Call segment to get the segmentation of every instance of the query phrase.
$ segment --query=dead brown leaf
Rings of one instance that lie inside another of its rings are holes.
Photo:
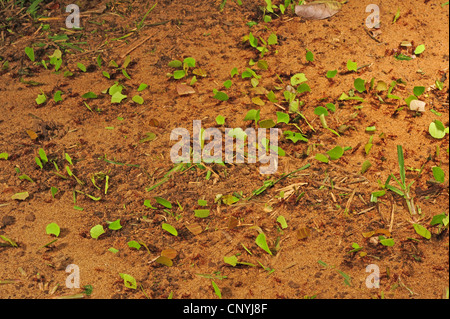
[[[190,86],[186,84],[178,84],[177,87],[177,93],[180,95],[187,95],[195,93],[195,90]]]

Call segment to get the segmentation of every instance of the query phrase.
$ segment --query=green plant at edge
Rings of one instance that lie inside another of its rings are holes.
[[[386,181],[385,186],[388,190],[390,190],[404,198],[407,204],[409,211],[412,216],[416,215],[416,209],[414,203],[413,197],[411,195],[411,185],[415,182],[413,181],[407,186],[405,179],[406,179],[405,174],[404,157],[403,150],[401,145],[397,145],[398,161],[399,165],[400,181],[392,174],[389,175]],[[388,184],[392,177],[398,184],[401,187],[399,188],[390,185]]]

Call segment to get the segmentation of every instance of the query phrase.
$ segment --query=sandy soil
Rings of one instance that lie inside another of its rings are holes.
[[[381,29],[371,31],[365,26],[367,1],[348,1],[334,17],[317,21],[303,20],[287,9],[285,14],[264,12],[265,1],[227,1],[221,11],[222,1],[160,0],[143,21],[154,1],[77,1],[81,11],[81,30],[66,29],[65,1],[43,1],[36,14],[47,18],[39,21],[7,0],[0,8],[0,152],[9,154],[0,163],[0,298],[149,298],[199,299],[218,298],[217,286],[223,299],[234,298],[406,299],[411,298],[433,299],[448,296],[448,228],[431,224],[434,215],[448,214],[448,133],[441,140],[430,136],[429,125],[436,119],[448,127],[449,6],[437,1],[379,1]],[[290,124],[277,123],[280,132],[302,132],[307,141],[294,142],[281,133],[277,144],[286,154],[280,157],[276,174],[260,175],[260,163],[195,164],[175,165],[170,159],[170,149],[177,143],[169,138],[174,128],[185,128],[192,134],[194,120],[201,120],[202,128],[255,128],[255,121],[243,120],[249,109],[260,110],[260,120],[277,120],[277,112],[289,113],[289,105],[283,94],[293,75],[304,72],[310,91],[299,94],[299,113],[290,113]],[[420,213],[412,217],[403,198],[389,190],[374,203],[370,194],[382,190],[389,173],[399,178],[397,144],[404,149],[407,183],[414,182],[410,190]],[[196,63],[181,80],[168,76],[176,71],[168,62],[193,57]],[[416,87],[426,88],[419,99],[427,103],[423,113],[410,111],[405,101]],[[263,55],[246,40],[251,32],[261,46],[274,33],[278,41]],[[348,147],[341,158],[324,163],[315,158],[337,146]],[[324,128],[314,110],[331,102],[337,108],[326,117],[327,125],[338,134]],[[80,288],[68,288],[66,267],[73,264],[79,271]],[[379,270],[379,288],[367,288],[368,265]],[[112,104],[108,89],[118,82],[126,99]],[[62,64],[57,73],[49,58],[57,48],[62,51]],[[398,60],[395,56],[400,53],[411,57],[419,44],[425,45],[425,51],[411,60]],[[388,92],[376,90],[379,81],[396,84],[388,98]],[[264,233],[271,255],[255,243],[259,233]],[[440,166],[445,174],[444,183],[436,182],[432,169]],[[59,237],[46,233],[47,224],[56,223],[60,229]],[[35,160],[43,148],[49,161],[40,168]],[[413,223],[427,229],[432,236],[428,240],[416,232]],[[95,240],[89,230],[100,224],[106,231]],[[241,75],[249,68],[259,77],[258,84]],[[365,80],[365,92],[355,91],[354,81],[358,78]],[[259,195],[252,193],[269,181],[278,181]],[[181,96],[178,90],[182,82],[195,92]],[[228,94],[227,102],[214,98],[214,89]],[[35,63],[26,56],[25,47],[34,47]],[[209,209],[209,217],[196,217],[194,210]],[[359,68],[356,72],[347,70],[347,61],[355,61]],[[239,263],[233,267],[223,259],[235,255]],[[178,231],[177,237],[162,228],[167,223]],[[379,236],[394,240],[394,246],[385,246]],[[110,223],[120,219],[121,229],[111,230]],[[339,100],[343,93],[364,99]],[[373,166],[361,174],[362,164],[368,160]],[[44,93],[48,100],[39,105],[35,98]],[[171,202],[171,209],[160,204],[155,197]],[[62,101],[54,102],[55,92],[62,91]],[[225,117],[225,125],[216,124],[218,114]],[[331,80],[325,76],[330,69],[338,72]],[[130,240],[140,243],[140,249],[129,247]],[[132,100],[135,95],[143,97],[142,105]],[[14,195],[28,192],[27,198],[15,199]],[[306,60],[307,51],[313,52],[314,61]],[[283,216],[288,226],[283,228],[278,216]],[[82,97],[92,91],[97,99]],[[149,86],[142,91],[137,91],[142,82]],[[367,154],[366,147],[371,138],[373,146]],[[231,88],[223,85],[226,80],[232,80]],[[266,97],[271,90],[277,101]],[[207,200],[207,207],[201,206],[198,201]],[[239,72],[231,78],[233,67]],[[400,46],[404,40],[412,46]],[[85,65],[85,73],[76,64]],[[444,86],[436,88],[436,79]]]

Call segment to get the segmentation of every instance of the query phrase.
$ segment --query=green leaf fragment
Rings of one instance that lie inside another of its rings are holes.
[[[194,210],[194,213],[195,217],[201,218],[205,218],[209,216],[210,212],[210,210],[208,209],[197,209],[199,210]]]
[[[96,239],[101,235],[105,233],[104,229],[102,225],[96,225],[90,229],[90,234],[92,238]]]
[[[136,279],[132,276],[127,274],[121,273],[119,273],[120,277],[124,280],[124,283],[125,287],[132,289],[136,289],[137,287]]]
[[[423,226],[419,224],[414,224],[413,226],[417,234],[418,234],[427,239],[430,239],[431,237],[431,233]]]
[[[336,147],[326,153],[329,155],[329,156],[331,160],[336,160],[340,158],[344,153],[343,147],[337,146]]]
[[[161,205],[169,209],[173,208],[172,207],[172,204],[167,200],[163,198],[159,197],[155,197],[154,199]]]
[[[144,99],[140,96],[138,95],[134,95],[136,96],[133,96],[132,100],[137,103],[141,105],[144,103]]]
[[[35,58],[34,49],[30,47],[26,47],[25,50],[26,55],[27,55],[32,62],[36,61],[35,60]]]
[[[175,236],[178,236],[178,233],[176,229],[171,225],[166,223],[162,223],[162,229],[166,230],[166,231]]]
[[[257,237],[255,241],[258,246],[271,255],[272,255],[272,253],[268,246],[266,239],[266,238],[265,234],[261,232]]]
[[[319,161],[324,163],[328,163],[329,161],[328,156],[327,158],[324,154],[318,153],[315,155],[315,159]]]
[[[421,44],[422,45],[419,45],[415,48],[414,53],[414,54],[418,55],[424,52],[425,50],[425,45]]]
[[[282,229],[284,229],[288,227],[285,217],[281,215],[280,214],[277,218],[277,222],[280,223]]]
[[[81,63],[77,63],[77,66],[81,71],[86,72],[87,69],[86,69],[85,65]]]
[[[127,98],[127,96],[122,94],[120,93],[122,92],[117,92],[113,94],[111,98],[111,103],[121,103],[123,99]]]
[[[58,237],[60,233],[60,227],[55,223],[51,223],[46,226],[46,233],[52,235],[56,235],[54,236]]]
[[[440,183],[444,183],[445,179],[445,174],[441,167],[435,166],[433,167],[432,168],[432,172],[434,177],[436,181]]]
[[[121,224],[120,223],[120,219],[115,220],[117,221],[111,222],[108,226],[108,228],[112,230],[118,230],[122,228]]]
[[[357,70],[357,63],[353,61],[349,60],[347,62],[347,68],[349,71],[353,71],[356,72]]]

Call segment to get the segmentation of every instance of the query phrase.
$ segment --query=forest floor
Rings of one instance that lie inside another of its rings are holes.
[[[449,6],[439,1],[380,1],[380,29],[367,29],[367,2],[348,0],[336,15],[324,20],[305,20],[295,15],[289,5],[282,14],[277,0],[271,14],[265,1],[186,1],[76,1],[81,13],[79,30],[66,26],[68,1],[43,1],[34,9],[28,1],[0,1],[0,298],[204,299],[217,298],[269,299],[273,298],[368,299],[448,298],[449,266],[448,259],[449,93]],[[225,136],[225,128],[279,128],[277,168],[273,174],[261,174],[260,168],[269,164],[253,163],[246,152],[244,164],[236,161],[222,163],[174,163],[170,152],[179,142],[170,138],[175,129],[184,129],[195,138],[194,121]],[[406,199],[392,189],[398,185],[393,177],[410,185],[415,214],[411,214]],[[413,98],[426,102],[424,112],[410,110]]]

